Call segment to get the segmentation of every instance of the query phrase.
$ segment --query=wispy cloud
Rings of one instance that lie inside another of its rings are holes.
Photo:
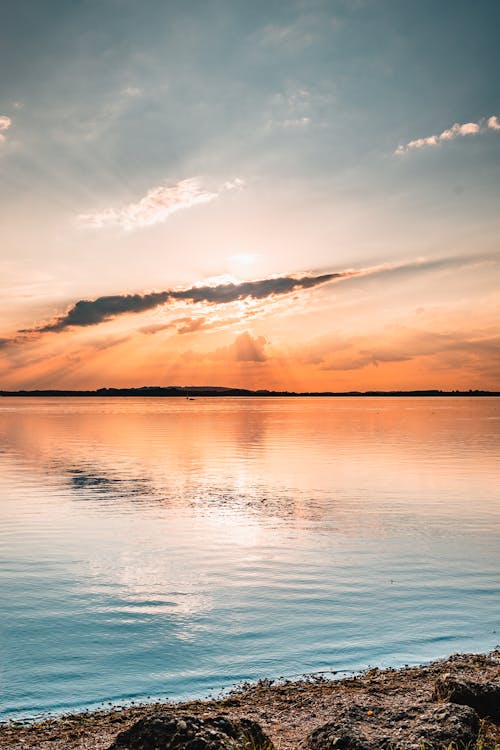
[[[490,131],[495,131],[500,130],[500,122],[498,116],[492,116],[487,119],[483,119],[476,122],[469,122],[461,124],[456,123],[439,134],[435,134],[410,141],[404,145],[399,145],[394,154],[401,155],[412,150],[417,150],[423,148],[436,146],[444,142],[450,141],[462,136],[476,135]]]
[[[122,91],[122,93],[126,96],[132,97],[139,96],[143,93],[143,91],[140,87],[134,86],[126,86]]]
[[[283,121],[283,125],[285,128],[296,127],[306,127],[311,124],[311,118],[306,116],[298,118],[287,119]]]
[[[0,115],[0,142],[4,141],[5,140],[5,136],[3,132],[9,129],[12,123],[11,118],[5,115]]]
[[[209,322],[207,325],[207,320],[205,316],[196,317],[185,316],[166,322],[145,326],[139,329],[140,332],[146,334],[153,334],[170,329],[175,329],[177,334],[186,334],[191,333],[208,328],[213,327]]]
[[[8,337],[0,337],[0,350],[9,348],[8,347],[22,343],[25,339],[22,333]]]
[[[173,330],[177,334],[188,334],[197,332],[222,328],[227,328],[237,324],[241,325],[243,316],[246,321],[258,313],[254,310],[246,310],[244,315],[210,315],[209,317],[205,315],[195,317],[189,316],[180,317],[166,322],[153,324],[142,327],[138,329],[142,334],[153,335],[168,330]]]
[[[99,212],[88,214],[82,214],[78,217],[81,224],[86,227],[98,229],[115,226],[128,230],[151,226],[165,222],[174,212],[197,205],[213,201],[223,192],[243,187],[244,182],[239,178],[225,183],[218,191],[209,191],[202,188],[199,178],[191,178],[183,180],[172,186],[161,185],[150,189],[143,198],[138,201],[119,208],[109,208]]]
[[[316,121],[327,98],[323,94],[303,88],[296,88],[291,90],[274,94],[270,101],[270,108],[266,122],[266,129],[284,128],[289,129],[306,129]]]
[[[268,24],[261,30],[260,43],[263,48],[284,48],[290,50],[299,50],[309,46],[313,43],[317,32],[310,23],[307,23],[307,19],[300,19],[295,23],[287,25]]]
[[[434,367],[470,367],[477,369],[484,367],[484,361],[497,367],[500,361],[500,337],[480,331],[463,332],[457,331],[440,332],[429,330],[408,329],[404,327],[397,327],[381,332],[378,336],[362,337],[348,341],[330,341],[329,351],[316,359],[320,369],[327,371],[339,371],[360,370],[372,365],[376,367],[389,363],[408,362],[423,357],[437,358]],[[456,364],[452,364],[451,357],[456,357]],[[374,343],[374,338],[379,340]]]

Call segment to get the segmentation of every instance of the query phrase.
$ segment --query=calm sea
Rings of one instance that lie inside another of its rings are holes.
[[[26,717],[136,700],[203,696],[247,679],[286,677],[321,671],[419,663],[457,651],[486,651],[500,643],[500,398],[466,398],[154,399],[4,399],[0,400],[0,687],[3,718]]]

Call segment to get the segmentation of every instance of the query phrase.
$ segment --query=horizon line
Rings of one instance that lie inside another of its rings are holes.
[[[0,389],[0,397],[100,397],[178,397],[187,396],[191,393],[201,397],[245,396],[262,397],[319,397],[335,397],[350,396],[354,397],[385,396],[420,396],[424,397],[483,396],[500,396],[500,391],[474,388],[464,390],[458,389],[444,390],[436,388],[420,389],[380,389],[336,391],[331,390],[315,391],[297,391],[262,389],[249,389],[241,387],[213,386],[150,386],[128,387],[107,387],[95,389],[46,388],[8,390]]]

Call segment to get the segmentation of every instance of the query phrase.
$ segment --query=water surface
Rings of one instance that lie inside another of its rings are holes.
[[[343,670],[421,662],[461,650],[489,650],[500,640],[500,398],[318,398],[80,399],[4,398],[0,402],[0,688],[3,718],[25,717],[90,707],[106,702],[203,696],[244,679],[298,675],[321,670]]]

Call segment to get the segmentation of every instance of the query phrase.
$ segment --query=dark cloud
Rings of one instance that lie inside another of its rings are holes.
[[[46,332],[50,331],[59,332],[69,327],[82,326],[92,326],[122,314],[133,312],[142,312],[156,307],[166,302],[170,296],[170,292],[156,292],[158,293],[105,296],[92,300],[81,300],[77,302],[62,316],[42,327],[20,332]]]
[[[334,280],[357,275],[360,271],[345,271],[336,273],[328,273],[315,276],[306,276],[298,277],[286,276],[247,282],[222,284],[214,286],[196,286],[181,290],[169,290],[144,294],[103,296],[93,300],[79,300],[63,315],[40,327],[19,331],[23,333],[59,332],[71,327],[85,327],[95,325],[123,314],[143,312],[154,308],[173,300],[189,301],[195,303],[206,302],[214,304],[224,304],[247,298],[260,299],[311,288]]]
[[[250,298],[259,300],[305,290],[334,281],[346,280],[350,278],[395,276],[464,267],[493,260],[493,256],[471,257],[453,257],[429,260],[421,259],[394,264],[383,264],[366,268],[350,269],[344,271],[302,276],[298,277],[289,275],[245,282],[198,286],[139,294],[103,296],[93,300],[79,300],[62,315],[50,322],[38,327],[17,332],[23,334],[37,334],[47,332],[59,332],[68,328],[93,326],[123,314],[143,312],[155,308],[168,302],[181,301],[219,305]],[[196,323],[192,328],[188,322],[186,327],[178,329],[178,333],[187,333],[208,326]],[[160,330],[160,327],[152,326],[143,330],[151,333]],[[4,346],[14,339],[1,339],[0,346]]]
[[[193,302],[210,302],[220,304],[227,303],[248,298],[261,299],[272,296],[285,294],[303,289],[311,288],[330,281],[348,276],[356,275],[356,271],[347,271],[343,272],[322,274],[318,276],[304,276],[298,278],[290,276],[280,277],[248,282],[223,284],[215,286],[206,286],[194,287],[184,290],[175,291],[170,294],[172,298],[182,300],[189,300]]]

